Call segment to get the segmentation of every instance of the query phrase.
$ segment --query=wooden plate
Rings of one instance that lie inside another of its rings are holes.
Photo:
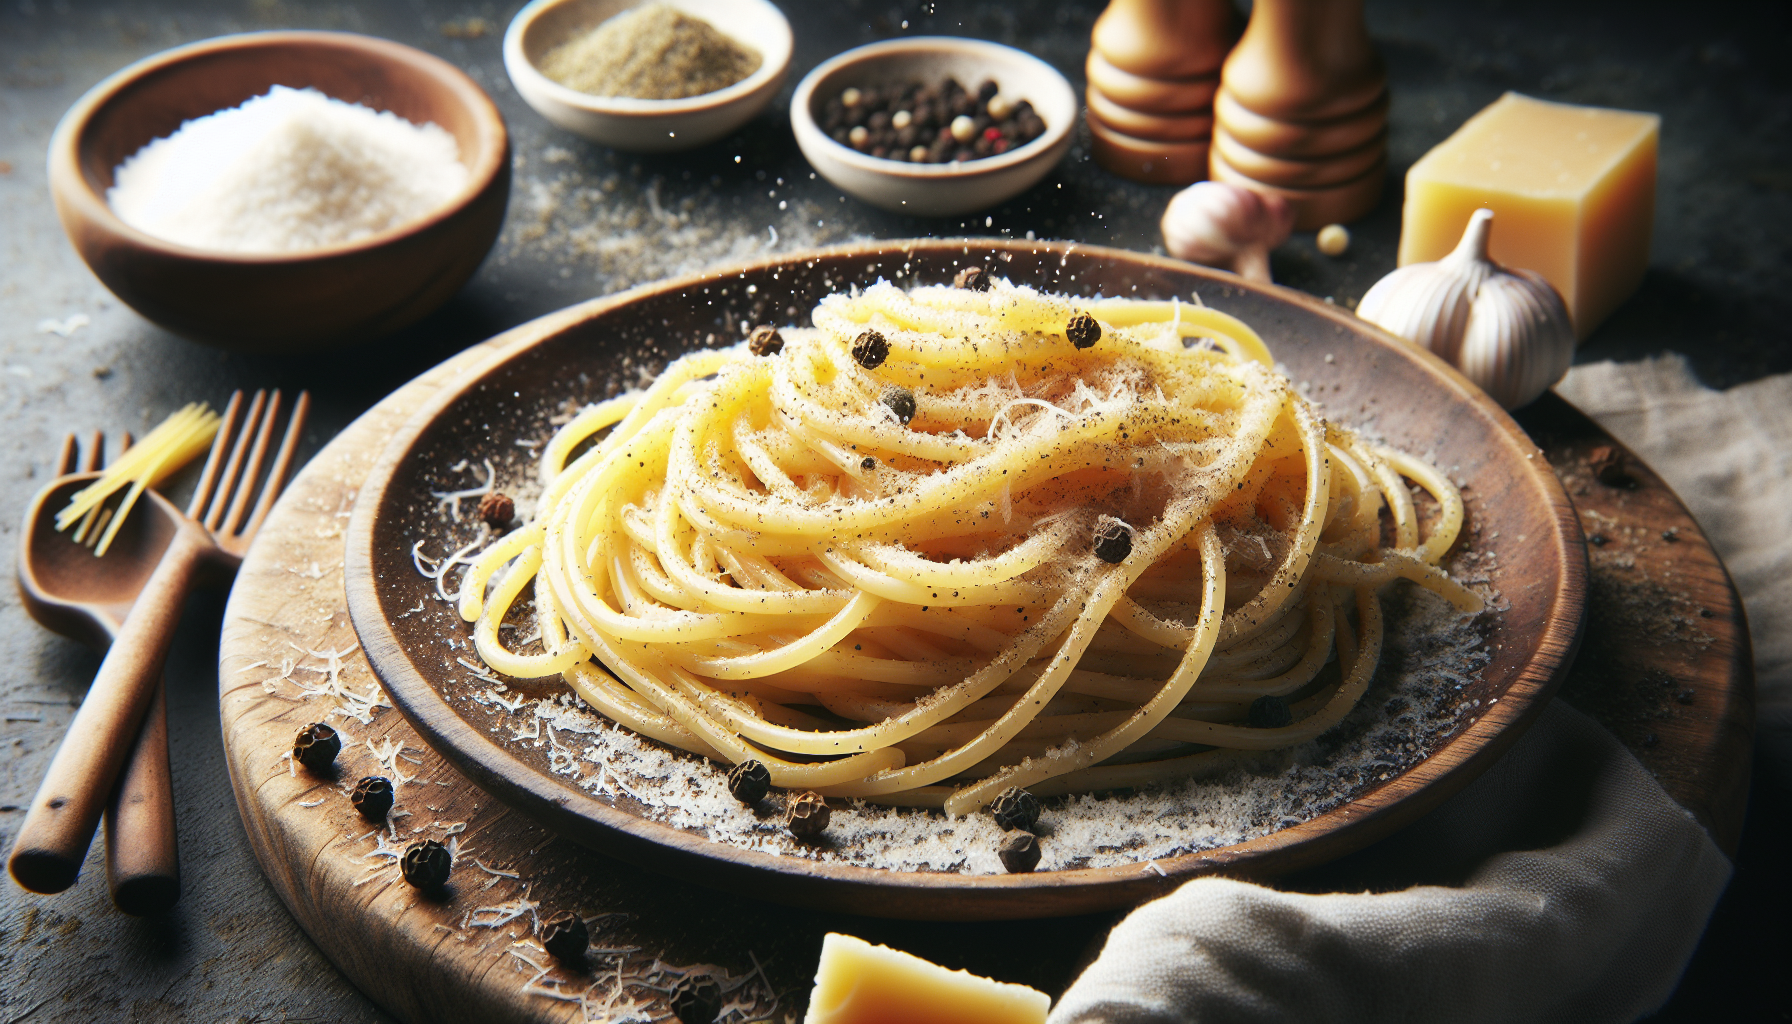
[[[1506,603],[1487,623],[1488,665],[1459,699],[1482,702],[1430,757],[1329,812],[1249,842],[1155,861],[1168,880],[1215,872],[1265,876],[1325,862],[1386,835],[1458,790],[1508,747],[1566,673],[1585,610],[1586,551],[1573,510],[1540,452],[1504,412],[1441,361],[1311,297],[1162,258],[1097,247],[997,240],[927,240],[842,247],[654,284],[574,307],[515,329],[506,357],[447,387],[398,431],[366,479],[349,524],[344,585],[354,627],[389,696],[422,735],[478,785],[557,832],[614,856],[690,881],[783,902],[891,917],[963,920],[1057,916],[1128,905],[1162,892],[1166,879],[1131,865],[1001,876],[900,872],[782,857],[718,843],[645,818],[567,782],[539,750],[500,741],[474,720],[472,697],[487,686],[460,667],[466,629],[455,627],[412,562],[411,549],[435,514],[448,469],[460,459],[491,460],[515,479],[526,473],[533,456],[515,440],[544,435],[554,413],[629,384],[684,350],[741,338],[740,323],[799,322],[831,290],[884,277],[907,284],[948,281],[962,265],[991,263],[1010,279],[1070,293],[1164,298],[1191,294],[1252,324],[1334,418],[1371,426],[1388,443],[1430,455],[1465,487],[1469,519],[1497,554],[1489,576]]]

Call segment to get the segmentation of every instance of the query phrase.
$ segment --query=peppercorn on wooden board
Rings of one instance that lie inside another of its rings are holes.
[[[585,850],[544,830],[477,789],[427,746],[385,701],[349,623],[342,589],[343,533],[358,490],[388,437],[432,396],[534,334],[513,332],[439,366],[377,405],[328,446],[291,485],[241,570],[223,625],[220,680],[224,739],[238,802],[253,847],[274,888],[314,940],[366,993],[403,1019],[418,1021],[572,1021],[618,1017],[631,1008],[650,1018],[668,1018],[668,997],[683,978],[715,978],[734,1020],[798,1020],[826,931],[844,931],[996,978],[1059,993],[1090,956],[1111,919],[1101,916],[1023,922],[938,925],[796,910],[692,886]],[[1752,707],[1746,627],[1727,573],[1673,493],[1633,458],[1605,485],[1587,463],[1593,448],[1616,444],[1553,395],[1523,417],[1576,500],[1586,531],[1606,540],[1593,554],[1594,603],[1579,665],[1563,695],[1610,726],[1727,850],[1734,847],[1745,792]],[[447,889],[426,895],[400,878],[397,852],[423,837],[449,842],[457,854]],[[593,949],[582,969],[558,965],[541,949],[536,922],[570,909],[591,923]],[[334,772],[320,775],[292,764],[288,756],[297,732],[332,708],[344,743]],[[348,794],[359,778],[378,774],[399,783],[394,817],[379,830],[353,811]],[[549,317],[533,329],[555,331],[561,322]]]

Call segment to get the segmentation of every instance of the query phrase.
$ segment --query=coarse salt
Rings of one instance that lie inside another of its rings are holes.
[[[445,205],[466,187],[469,176],[453,136],[435,123],[416,125],[394,114],[326,97],[316,90],[277,87],[236,107],[186,122],[169,137],[156,139],[120,164],[106,198],[114,211],[130,226],[171,242],[214,251],[269,254],[298,252],[357,241],[418,219]]]

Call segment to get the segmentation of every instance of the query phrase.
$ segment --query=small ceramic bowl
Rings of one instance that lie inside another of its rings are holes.
[[[1069,147],[1078,109],[1076,96],[1066,79],[1048,64],[1017,49],[990,42],[956,37],[913,37],[871,44],[847,51],[814,68],[799,84],[792,99],[791,122],[800,149],[820,174],[843,191],[890,211],[926,216],[958,215],[995,205],[1033,186],[1060,161]],[[1043,136],[1002,155],[960,163],[918,164],[874,157],[832,140],[820,127],[815,117],[829,99],[847,88],[915,81],[937,83],[953,77],[969,90],[993,79],[1004,98],[1029,101],[1047,126]]]
[[[222,347],[256,352],[290,352],[333,347],[386,334],[415,321],[441,304],[472,275],[497,237],[506,207],[510,177],[509,142],[504,122],[488,96],[469,77],[440,58],[388,41],[344,33],[270,32],[220,37],[169,50],[128,66],[94,87],[66,113],[50,141],[49,178],[58,216],[77,251],[109,290],[145,317],[175,332]],[[185,121],[239,105],[277,85],[318,90],[334,98],[392,112],[414,123],[434,122],[455,137],[470,180],[461,195],[427,216],[356,242],[290,254],[248,255],[198,249],[160,239],[124,224],[105,201],[117,166],[148,143],[175,132]]]
[[[638,0],[533,0],[514,17],[506,33],[503,50],[506,69],[518,92],[531,107],[558,126],[613,148],[639,152],[667,152],[695,147],[727,136],[762,111],[780,89],[789,67],[793,43],[790,25],[778,8],[766,0],[670,0],[671,5],[686,14],[706,21],[728,36],[757,50],[763,58],[758,71],[732,86],[699,96],[668,100],[592,96],[561,84],[539,72],[537,62],[551,49],[637,4]]]

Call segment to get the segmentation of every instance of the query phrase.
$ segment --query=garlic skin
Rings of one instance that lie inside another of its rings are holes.
[[[1186,188],[1171,199],[1160,222],[1167,251],[1176,258],[1232,271],[1247,279],[1270,283],[1268,253],[1287,239],[1293,227],[1295,211],[1282,196],[1262,194],[1223,182],[1203,181]]]
[[[1576,341],[1566,308],[1558,292],[1540,275],[1527,270],[1508,270],[1492,262],[1487,253],[1493,212],[1484,208],[1474,213],[1457,248],[1438,262],[1413,264],[1390,273],[1371,288],[1358,304],[1356,315],[1445,358],[1508,410],[1529,404],[1561,378],[1571,364]]]

